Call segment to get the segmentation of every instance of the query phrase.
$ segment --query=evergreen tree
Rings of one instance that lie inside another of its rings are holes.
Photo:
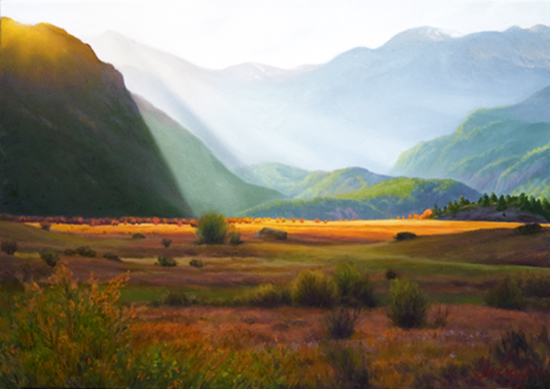
[[[480,204],[482,205],[480,206],[487,207],[491,205],[491,204],[490,200],[487,194],[484,194],[484,195],[481,200]]]
[[[499,211],[503,211],[507,209],[507,204],[506,200],[502,194],[498,199],[497,206],[496,210]]]
[[[498,202],[498,198],[494,192],[491,195],[490,199],[491,205],[496,204]]]

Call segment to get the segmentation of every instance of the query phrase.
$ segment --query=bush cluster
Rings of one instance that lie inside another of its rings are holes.
[[[413,233],[409,232],[398,232],[394,238],[396,241],[400,241],[411,240],[417,238],[417,235]]]
[[[97,253],[88,246],[81,246],[76,249],[76,253],[81,256],[88,257],[95,257]]]
[[[193,267],[200,268],[204,267],[204,264],[202,260],[200,259],[192,259],[189,263],[189,265]]]
[[[166,248],[170,247],[170,246],[172,242],[172,240],[170,239],[164,238],[163,240],[162,238],[161,244]]]
[[[258,286],[244,296],[244,298],[240,301],[248,305],[266,307],[275,307],[285,305],[290,305],[292,302],[290,288],[277,284],[267,284]]]
[[[517,282],[507,275],[506,277],[502,279],[492,288],[485,294],[485,300],[488,305],[493,307],[505,309],[521,309],[526,305],[526,301]]]
[[[341,307],[327,314],[324,318],[324,323],[328,336],[333,339],[346,339],[352,336],[355,332],[355,327],[359,319],[360,311],[360,307],[351,308]]]
[[[337,293],[337,287],[332,277],[326,275],[319,271],[313,271],[305,270],[300,272],[291,285],[291,294],[292,300],[295,304],[312,307],[330,307],[335,304],[338,296]]]
[[[364,306],[370,308],[375,307],[377,303],[374,293],[374,289],[368,275],[364,275],[359,272],[353,263],[349,262],[340,262],[337,267],[334,276],[335,281],[337,285],[340,298],[342,303],[346,305],[357,306]]]

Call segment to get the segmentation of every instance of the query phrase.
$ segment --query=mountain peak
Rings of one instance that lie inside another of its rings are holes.
[[[423,26],[421,27],[413,28],[400,33],[394,36],[386,45],[401,44],[409,44],[417,42],[437,42],[460,37],[463,35],[454,31],[435,28],[427,26]]]

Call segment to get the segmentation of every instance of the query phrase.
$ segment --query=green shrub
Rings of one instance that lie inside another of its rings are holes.
[[[59,259],[59,257],[58,252],[54,250],[49,248],[45,248],[40,254],[41,259],[45,261],[50,267],[55,267]]]
[[[518,286],[519,286],[523,294],[528,297],[545,298],[550,298],[550,274],[541,272],[534,272],[526,271],[521,277],[518,282]]]
[[[409,232],[398,232],[394,238],[396,241],[400,241],[409,240],[417,238],[417,235],[413,233]]]
[[[294,280],[291,287],[291,295],[293,303],[300,305],[314,307],[330,307],[336,302],[337,294],[337,287],[333,279],[319,271],[302,270]]]
[[[409,280],[396,279],[392,281],[391,290],[390,289],[391,301],[387,313],[388,316],[396,326],[407,329],[421,327],[426,324],[426,314],[430,305],[428,297],[416,282]]]
[[[515,229],[516,232],[521,235],[532,235],[534,234],[541,233],[543,230],[540,224],[536,223],[528,223],[530,224],[525,224],[516,228]]]
[[[367,275],[362,275],[357,269],[353,263],[347,262],[340,262],[337,267],[334,277],[342,303],[355,306],[360,305],[372,308],[376,306],[376,299],[375,299],[373,286]]]
[[[192,259],[189,263],[189,265],[197,268],[201,268],[204,267],[204,264],[202,260],[200,259]]]
[[[507,276],[501,280],[485,294],[485,300],[488,305],[493,307],[505,309],[520,309],[525,306],[526,302],[517,283],[508,276]]]
[[[12,241],[2,241],[1,246],[0,244],[1,251],[2,251],[9,255],[13,255],[17,250],[17,242],[14,240],[10,240]]]
[[[217,213],[208,213],[199,218],[196,233],[199,244],[224,244],[230,226],[227,224],[225,216]]]
[[[76,249],[76,253],[81,256],[88,257],[95,257],[97,253],[88,246],[81,246]]]
[[[172,258],[171,257],[167,257],[159,256],[157,259],[157,264],[161,266],[169,267],[173,267],[177,265],[177,262]]]
[[[50,231],[51,227],[51,224],[48,222],[44,222],[40,223],[40,225],[41,229],[46,231]]]
[[[290,290],[288,287],[276,284],[267,284],[265,285],[260,285],[245,295],[243,302],[248,305],[266,307],[275,307],[285,305],[290,305],[292,302]]]
[[[161,244],[166,248],[167,248],[171,245],[172,241],[171,239],[164,238],[163,240],[162,238]]]
[[[353,309],[343,307],[333,310],[324,317],[324,323],[328,336],[332,339],[346,339],[351,337],[355,332],[355,327],[358,321],[360,312],[360,308],[353,308]]]
[[[335,378],[335,382],[326,386],[329,387],[344,389],[366,389],[371,388],[369,380],[370,375],[365,353],[356,351],[351,348],[337,342],[326,342],[321,345],[324,354],[327,361],[333,370]]]
[[[146,238],[145,235],[144,235],[140,233],[136,233],[132,235],[132,239],[144,239]]]

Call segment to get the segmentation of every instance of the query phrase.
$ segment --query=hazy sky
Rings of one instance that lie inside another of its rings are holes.
[[[211,68],[219,68],[250,61],[288,68],[304,64],[313,64],[326,62],[338,54],[357,46],[375,48],[383,44],[394,35],[406,29],[423,26],[431,26],[451,30],[465,34],[485,30],[505,30],[511,26],[530,27],[537,24],[550,25],[550,1],[502,0],[491,1],[451,0],[268,0],[120,0],[116,1],[98,0],[0,0],[2,15],[26,23],[48,22],[64,28],[81,39],[110,30],[117,31],[136,40],[175,54],[196,64]]]

